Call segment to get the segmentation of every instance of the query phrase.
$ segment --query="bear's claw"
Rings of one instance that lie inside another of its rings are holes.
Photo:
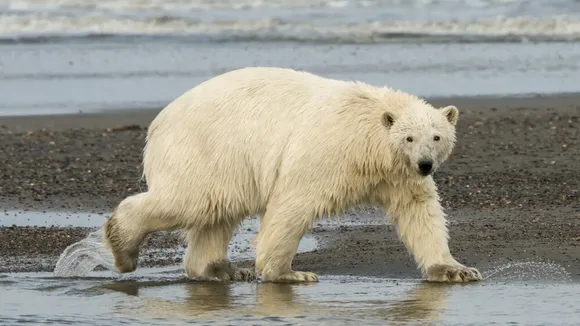
[[[264,282],[281,283],[299,283],[314,282],[318,282],[318,277],[315,273],[309,272],[292,271],[292,272],[285,274],[279,276],[274,279],[265,279]]]
[[[257,279],[257,275],[252,269],[242,268],[237,267],[232,264],[229,261],[225,260],[211,264],[207,267],[205,272],[201,275],[200,279],[206,279],[218,281],[245,281],[249,282]]]
[[[427,271],[428,280],[435,282],[467,282],[478,281],[482,279],[480,272],[474,268],[462,266],[442,265],[437,265],[430,267]]]
[[[245,281],[249,282],[257,279],[256,275],[254,271],[250,269],[244,268],[231,267],[231,268],[226,270],[222,270],[216,273],[215,277],[222,281]]]

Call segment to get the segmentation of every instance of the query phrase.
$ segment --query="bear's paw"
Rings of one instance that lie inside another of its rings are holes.
[[[470,267],[450,265],[436,265],[428,268],[427,272],[428,280],[434,282],[449,282],[458,283],[478,281],[482,279],[482,277],[480,273],[477,269]]]

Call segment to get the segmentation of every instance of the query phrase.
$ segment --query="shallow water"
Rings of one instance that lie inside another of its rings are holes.
[[[161,268],[139,268],[135,273],[120,275],[110,271],[89,271],[82,277],[55,277],[53,273],[17,273],[0,275],[0,324],[26,323],[96,325],[123,323],[133,325],[171,325],[179,323],[250,325],[265,324],[335,325],[361,323],[366,325],[403,324],[481,325],[514,323],[520,325],[573,325],[580,316],[580,283],[574,283],[563,267],[549,262],[522,261],[505,263],[479,268],[485,278],[482,282],[462,285],[435,284],[409,278],[404,279],[372,278],[352,276],[320,275],[320,283],[301,285],[282,285],[258,283],[229,283],[197,282],[186,279],[180,265]],[[234,261],[253,257],[253,248],[249,244],[259,225],[257,220],[248,219],[238,231],[229,249],[229,257]],[[69,216],[60,222],[78,221],[80,215],[52,212],[21,212],[21,219],[3,220],[5,224],[46,225],[48,220],[57,225],[60,217]],[[319,223],[318,228],[334,228],[339,225],[377,225],[385,222],[364,215],[350,214],[339,220],[326,220]],[[311,251],[322,245],[308,235],[300,244],[299,252]],[[99,226],[105,216],[97,215],[93,226]],[[162,256],[169,254],[161,250],[155,254]]]
[[[580,315],[580,284],[546,280],[529,282],[498,277],[466,285],[435,284],[416,280],[401,280],[322,275],[319,283],[306,285],[283,285],[259,283],[221,283],[188,281],[179,272],[170,270],[141,269],[138,275],[117,280],[94,273],[93,277],[64,279],[54,278],[49,273],[4,275],[0,280],[0,323],[41,323],[98,325],[115,323],[149,325],[188,323],[247,325],[266,324],[333,325],[360,323],[367,325],[402,324],[418,324],[465,325],[469,324],[566,325],[576,324]]]
[[[57,211],[50,210],[46,211],[26,210],[4,210],[0,217],[0,227],[7,226],[11,226],[24,227],[28,226],[43,227],[87,227],[94,228],[101,227],[110,214],[89,212]],[[331,219],[324,219],[317,222],[315,226],[320,227],[330,227],[356,225],[380,225],[385,223],[385,219],[375,217],[382,214],[373,215],[357,211],[352,211],[342,216]],[[259,226],[259,222],[256,217],[252,217],[245,220],[240,227],[240,232],[244,233],[244,230],[250,232],[256,232]]]
[[[100,325],[117,323],[147,325],[190,323],[249,325],[278,323],[309,325],[324,325],[362,323],[367,324],[421,324],[425,323],[450,325],[508,323],[523,325],[573,325],[580,313],[580,284],[571,282],[570,274],[561,266],[547,262],[522,261],[509,263],[480,269],[485,281],[469,284],[435,284],[413,279],[397,279],[320,275],[320,283],[300,285],[281,285],[258,283],[231,283],[197,282],[186,279],[181,268],[177,266],[158,268],[140,268],[133,274],[116,275],[108,271],[93,271],[84,277],[56,277],[51,273],[20,273],[0,275],[0,324],[29,323]]]
[[[106,221],[107,215],[95,213],[83,212],[51,211],[15,210],[6,210],[0,217],[0,226],[21,226],[56,227],[96,227],[100,226]]]

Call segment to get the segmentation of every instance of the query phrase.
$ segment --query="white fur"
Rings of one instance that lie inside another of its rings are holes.
[[[124,245],[117,252],[130,251],[148,233],[161,230],[188,229],[190,239],[185,262],[189,277],[218,277],[214,263],[227,261],[226,250],[233,231],[246,216],[262,215],[261,228],[255,242],[257,246],[256,269],[265,281],[317,281],[316,274],[291,271],[291,264],[300,239],[317,218],[337,214],[354,205],[368,203],[382,205],[397,227],[400,237],[429,279],[443,281],[478,279],[477,271],[462,266],[450,255],[446,222],[432,177],[419,175],[417,165],[420,160],[431,159],[436,170],[453,149],[458,111],[452,106],[437,110],[417,97],[387,88],[380,88],[362,83],[333,80],[290,69],[255,67],[232,71],[213,78],[188,91],[166,107],[150,125],[144,155],[144,173],[149,187],[148,192],[124,199],[114,215]],[[230,267],[229,278],[246,279],[236,268]],[[119,265],[123,265],[122,254],[117,254]],[[125,271],[136,268],[129,264]]]

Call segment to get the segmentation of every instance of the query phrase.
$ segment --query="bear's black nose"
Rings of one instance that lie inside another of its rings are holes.
[[[421,174],[425,176],[429,175],[432,171],[433,164],[432,161],[427,160],[423,160],[418,163],[419,170]]]

